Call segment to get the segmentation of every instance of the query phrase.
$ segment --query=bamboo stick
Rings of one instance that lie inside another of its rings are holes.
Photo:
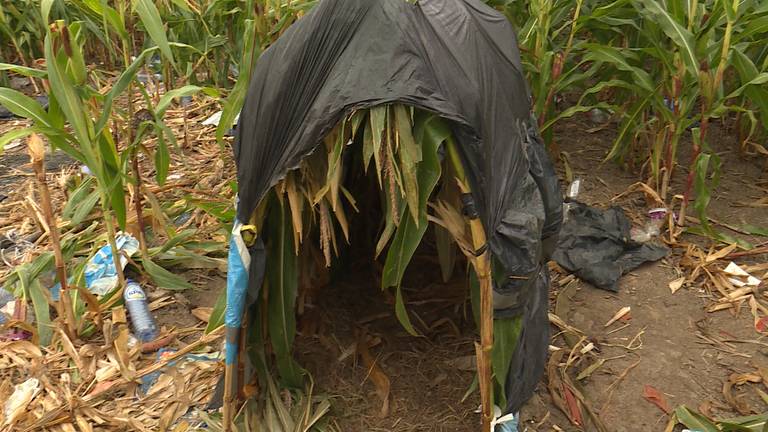
[[[483,251],[471,260],[479,281],[480,289],[480,343],[475,342],[478,378],[481,397],[482,411],[482,432],[491,432],[491,424],[493,417],[493,403],[492,374],[491,355],[494,341],[493,328],[492,280],[489,254],[486,247],[486,234],[482,222],[474,210],[467,215],[471,232],[474,251]],[[457,181],[462,194],[471,194],[471,190],[467,183],[464,168],[453,140],[449,139],[447,145],[449,159],[457,174]]]
[[[75,320],[68,289],[65,265],[62,254],[58,229],[51,205],[50,193],[47,186],[44,162],[45,151],[43,142],[37,134],[32,134],[28,140],[28,149],[32,165],[36,175],[36,179],[40,196],[40,202],[44,215],[49,233],[54,254],[56,273],[61,286],[59,306],[57,310],[64,321],[68,337],[72,339],[76,338]]]

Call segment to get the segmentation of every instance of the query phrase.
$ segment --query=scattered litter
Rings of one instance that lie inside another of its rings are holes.
[[[38,379],[34,378],[29,378],[24,382],[15,386],[13,394],[5,401],[4,408],[4,426],[11,425],[15,423],[22,414],[26,412],[26,408],[39,391],[40,389],[40,384]]]
[[[581,183],[581,179],[577,178],[570,184],[564,202],[563,220],[564,222],[568,219],[571,207],[572,207],[572,202],[574,202],[579,195]]]
[[[125,306],[128,312],[135,335],[141,342],[145,343],[150,342],[157,338],[157,327],[154,319],[149,309],[146,296],[140,285],[136,282],[128,279],[124,293]]]
[[[589,119],[593,124],[598,125],[604,124],[608,122],[610,118],[609,114],[605,111],[598,108],[594,108],[589,111]]]
[[[669,282],[669,287],[672,293],[673,294],[681,288],[684,284],[686,280],[686,276],[684,276]]]
[[[734,286],[739,287],[750,286],[755,287],[760,286],[761,280],[751,275],[735,263],[731,261],[728,265],[723,271],[727,274],[733,276],[728,278],[728,281],[732,283]]]
[[[182,213],[173,220],[174,225],[178,226],[182,226],[190,220],[192,216],[192,212],[191,211],[187,211]]]
[[[222,115],[224,111],[218,111],[212,115],[202,122],[202,125],[207,126],[218,126]],[[239,119],[241,113],[238,113],[235,117],[233,121],[232,126],[236,125]]]
[[[659,236],[664,223],[666,221],[667,209],[665,208],[655,208],[648,211],[648,220],[643,228],[634,227],[630,229],[630,235],[633,241],[640,243],[645,243]]]
[[[163,374],[163,370],[167,368],[172,368],[178,366],[183,369],[185,362],[205,362],[211,364],[217,363],[222,359],[221,353],[218,351],[206,354],[188,354],[178,359],[172,361],[168,361],[178,352],[174,349],[163,349],[158,350],[156,357],[157,362],[167,361],[167,364],[161,369],[144,376],[141,380],[140,390],[142,394],[148,395],[157,393],[163,389],[156,385]]]
[[[8,311],[13,321],[25,323],[34,323],[35,320],[33,312],[27,310],[27,305],[23,299],[17,299],[5,306],[13,307]],[[13,328],[6,336],[7,339],[13,341],[22,341],[31,339],[33,333],[21,328]]]
[[[153,74],[149,74],[141,72],[136,75],[137,80],[141,83],[143,84],[147,84],[151,82],[151,81],[162,82],[163,78],[161,74],[157,73]]]
[[[111,248],[109,244],[100,248],[88,262],[84,274],[86,286],[90,292],[98,296],[102,296],[114,290],[118,283],[118,278],[113,259]],[[134,255],[139,249],[139,241],[130,234],[119,233],[116,237],[116,245],[120,254],[120,260],[123,270],[128,262],[128,258]],[[51,290],[51,295],[54,300],[58,300],[60,293],[60,284],[57,283]]]
[[[518,432],[519,428],[519,413],[510,413],[502,416],[502,411],[498,406],[494,405],[493,408],[493,418],[491,422],[491,431],[498,432]]]
[[[653,387],[649,385],[645,385],[643,391],[643,398],[656,406],[660,409],[666,414],[670,414],[672,410],[669,406],[664,395],[660,391]]]
[[[631,307],[627,306],[620,309],[604,326],[604,327],[608,327],[626,315],[631,311]]]
[[[630,222],[622,210],[617,207],[601,210],[576,201],[571,201],[567,218],[560,233],[558,248],[553,255],[554,260],[569,272],[573,272],[581,279],[591,283],[601,289],[617,292],[620,277],[644,263],[658,260],[666,256],[670,251],[666,246],[653,243],[638,243],[630,239]]]

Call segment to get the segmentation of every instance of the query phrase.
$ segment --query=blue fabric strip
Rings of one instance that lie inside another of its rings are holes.
[[[225,325],[228,327],[241,327],[242,319],[244,309],[245,295],[247,291],[248,279],[248,272],[244,264],[234,237],[240,233],[233,233],[230,242],[228,261],[227,288],[227,302],[225,310]]]

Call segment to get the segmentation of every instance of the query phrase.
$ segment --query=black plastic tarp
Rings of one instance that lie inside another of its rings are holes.
[[[308,14],[289,28],[258,60],[237,129],[234,149],[239,187],[238,220],[245,222],[268,190],[317,148],[326,134],[344,117],[354,110],[392,102],[403,103],[439,114],[452,122],[453,134],[459,145],[480,216],[485,225],[496,272],[495,303],[497,316],[524,315],[526,326],[512,362],[520,370],[509,373],[517,382],[507,410],[517,410],[530,395],[541,374],[541,367],[519,366],[530,360],[538,362],[546,355],[548,328],[546,322],[546,288],[540,278],[543,258],[552,252],[541,246],[543,237],[555,238],[561,222],[561,204],[558,183],[530,116],[530,100],[514,33],[507,18],[478,0],[421,0],[414,4],[403,0],[321,0]]]
[[[644,263],[660,260],[669,254],[669,249],[662,244],[652,243],[641,243],[631,240],[631,223],[621,208],[613,207],[603,210],[573,200],[570,204],[567,221],[563,224],[557,248],[552,258],[562,267],[575,274],[581,279],[591,283],[599,288],[615,292],[619,291],[619,280],[621,276],[635,269]]]

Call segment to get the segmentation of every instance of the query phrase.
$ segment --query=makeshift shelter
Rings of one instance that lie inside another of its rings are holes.
[[[357,111],[396,102],[438,115],[449,125],[473,198],[465,203],[465,211],[477,210],[487,237],[487,250],[492,258],[494,318],[499,319],[519,318],[520,326],[514,331],[497,334],[496,343],[508,348],[501,360],[508,364],[505,382],[500,383],[507,400],[502,412],[517,412],[533,391],[543,373],[549,338],[547,311],[549,281],[545,264],[562,221],[562,204],[557,178],[539,138],[513,29],[504,16],[478,0],[420,0],[413,4],[403,0],[321,0],[309,13],[292,26],[259,58],[239,121],[234,147],[239,193],[236,224],[231,243],[227,315],[227,364],[235,363],[244,304],[255,301],[264,278],[270,251],[258,234],[249,249],[241,234],[271,189],[313,154],[336,125]],[[292,305],[296,293],[287,293],[285,300]],[[442,158],[446,153],[443,145],[438,151]],[[476,254],[487,251],[484,244]]]

